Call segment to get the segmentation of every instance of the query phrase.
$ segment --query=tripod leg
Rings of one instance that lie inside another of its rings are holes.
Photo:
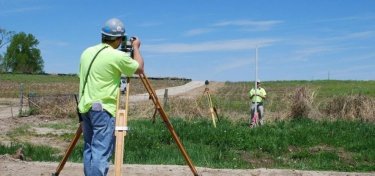
[[[161,106],[156,94],[153,90],[147,78],[144,74],[139,74],[141,80],[153,101],[155,106],[161,108],[157,108],[163,120],[171,134],[179,149],[183,156],[184,156],[185,160],[190,168],[194,175],[194,176],[198,176],[198,173],[193,164],[185,149],[175,131],[166,114],[162,106]]]
[[[210,95],[209,99],[210,97],[210,101],[211,107],[212,107],[216,117],[217,121],[219,121],[219,118],[218,113],[216,107],[213,105],[212,100]]]
[[[79,119],[79,126],[77,130],[76,131],[75,135],[73,139],[69,145],[62,160],[60,162],[57,168],[56,169],[55,173],[52,173],[52,176],[58,176],[64,167],[66,162],[68,158],[71,154],[82,133],[82,118],[80,112],[79,114],[78,104],[78,100],[76,95],[75,94],[75,99],[77,107],[76,109]]]
[[[157,109],[156,107],[152,118],[152,122],[155,123],[156,115],[158,110]]]
[[[129,101],[130,79],[128,76],[127,81],[127,88],[126,95],[125,110],[120,110],[120,100],[119,102],[120,96],[120,90],[118,91],[117,104],[117,112],[116,119],[115,134],[116,138],[115,149],[115,176],[121,176],[122,174],[122,169],[124,153],[124,147],[125,137],[127,133],[128,128],[127,125],[128,107]]]
[[[65,165],[66,162],[68,158],[71,154],[74,148],[82,133],[82,125],[80,122],[78,129],[77,129],[74,137],[66,151],[64,156],[62,160],[60,162],[57,168],[56,169],[55,173],[52,174],[52,176],[58,176],[62,170]]]
[[[219,123],[219,121],[220,121],[216,107],[213,107],[213,109],[215,113],[216,117]]]
[[[216,128],[216,123],[214,111],[212,100],[209,92],[207,92],[208,101],[210,108],[210,112],[211,114],[214,127]]]
[[[116,118],[115,137],[116,135],[115,152],[115,176],[121,176],[122,174],[122,169],[124,153],[124,142],[125,142],[124,138],[126,134],[127,127],[126,120],[126,110],[118,110],[117,116]]]

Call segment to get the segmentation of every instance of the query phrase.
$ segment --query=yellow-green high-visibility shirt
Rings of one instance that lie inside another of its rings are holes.
[[[250,97],[253,96],[252,99],[252,102],[256,102],[259,103],[263,101],[263,98],[259,96],[254,96],[253,95],[255,94],[255,90],[253,87],[249,92],[249,97]],[[257,89],[256,92],[258,95],[266,96],[266,92],[265,89],[260,87],[260,88]]]
[[[89,111],[92,106],[92,102],[101,102],[104,109],[109,112],[114,117],[116,113],[116,101],[118,93],[118,89],[120,84],[121,74],[128,76],[132,76],[135,72],[139,66],[138,62],[132,59],[129,54],[118,50],[113,48],[110,45],[103,43],[90,47],[83,51],[80,61],[79,78],[80,76],[80,101],[78,106],[80,113],[84,113]],[[107,45],[107,48],[103,49],[97,56],[92,65],[88,76],[87,81],[83,95],[81,95],[85,80],[88,69],[90,64],[92,60],[99,50],[105,47]]]

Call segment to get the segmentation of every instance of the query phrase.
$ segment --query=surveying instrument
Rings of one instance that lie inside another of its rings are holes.
[[[207,79],[205,82],[206,87],[204,91],[204,93],[206,96],[207,101],[209,105],[209,108],[213,123],[214,127],[216,128],[216,120],[214,119],[218,119],[218,115],[216,107],[214,107],[212,101],[209,88],[208,89],[209,82]]]
[[[124,109],[120,107],[120,87],[118,88],[117,105],[116,119],[115,128],[115,135],[116,139],[115,148],[115,159],[114,164],[115,176],[122,176],[122,170],[124,151],[124,139],[129,129],[127,125],[128,107],[129,101],[130,79],[131,78],[127,77],[126,95],[125,98],[126,100]],[[160,103],[156,93],[145,74],[141,73],[139,77],[142,82],[148,93],[150,98],[155,106],[155,111],[158,111],[164,123],[168,129],[172,136],[185,160],[188,165],[194,176],[199,176],[197,171],[179,138],[172,125],[166,113]],[[77,111],[79,118],[79,126],[73,139],[67,149],[63,158],[56,169],[55,173],[52,173],[52,176],[58,176],[62,170],[67,160],[74,148],[82,133],[82,118],[79,112],[78,107],[78,102],[75,96],[77,104]],[[129,41],[124,40],[122,45],[121,50],[125,52],[129,51],[132,58],[133,56],[132,49]],[[127,50],[122,50],[125,48]]]

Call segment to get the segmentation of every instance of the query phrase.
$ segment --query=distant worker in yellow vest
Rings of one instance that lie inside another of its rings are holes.
[[[251,106],[250,104],[251,110],[250,127],[251,127],[258,124],[254,124],[255,122],[254,118],[255,106],[257,106],[257,110],[259,119],[260,126],[264,124],[264,108],[263,103],[266,98],[266,93],[265,89],[261,87],[261,85],[260,80],[257,80],[257,87],[256,91],[253,87],[249,92],[249,96],[251,100]]]

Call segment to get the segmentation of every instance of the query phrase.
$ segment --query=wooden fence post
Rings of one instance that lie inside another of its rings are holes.
[[[164,96],[164,108],[167,108],[168,102],[168,89],[165,89]]]
[[[23,114],[23,83],[21,83],[20,86],[20,105],[19,116],[22,116]]]

